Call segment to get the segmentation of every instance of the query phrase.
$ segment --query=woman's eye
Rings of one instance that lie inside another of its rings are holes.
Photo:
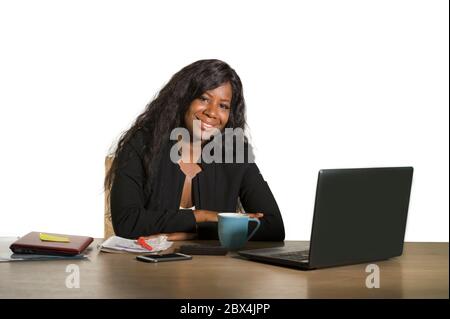
[[[229,106],[225,104],[221,104],[221,107],[224,109],[229,109],[230,107]]]
[[[199,98],[201,101],[207,101],[208,99],[206,97],[202,96]]]

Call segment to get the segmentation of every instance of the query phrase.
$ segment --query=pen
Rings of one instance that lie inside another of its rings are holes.
[[[144,237],[140,237],[137,239],[137,243],[142,247],[150,251],[153,250],[153,247],[146,242]]]

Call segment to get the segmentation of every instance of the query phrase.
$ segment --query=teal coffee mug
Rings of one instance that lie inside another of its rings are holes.
[[[218,213],[218,233],[220,242],[222,246],[230,250],[237,250],[245,246],[246,242],[255,234],[258,229],[260,225],[260,221],[256,218],[249,218],[247,215],[238,213]],[[249,222],[256,222],[257,224],[255,228],[252,233],[248,236],[248,226]]]

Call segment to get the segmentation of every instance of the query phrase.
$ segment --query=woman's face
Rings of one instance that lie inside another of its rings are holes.
[[[207,140],[217,131],[215,129],[222,131],[225,127],[228,121],[231,107],[232,89],[231,84],[228,82],[214,89],[206,91],[198,98],[193,101],[192,102],[185,115],[185,124],[191,135],[195,134],[197,139],[201,139],[202,141]],[[194,120],[201,120],[200,130],[201,134],[199,135],[197,131],[193,129]]]

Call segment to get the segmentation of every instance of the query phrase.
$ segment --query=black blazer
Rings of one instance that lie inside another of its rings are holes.
[[[216,222],[201,223],[197,224],[192,210],[179,208],[185,176],[177,163],[173,163],[170,158],[170,149],[175,142],[171,141],[161,150],[161,159],[157,169],[154,174],[154,181],[149,188],[144,168],[143,154],[144,138],[142,133],[138,132],[124,147],[118,156],[118,167],[112,185],[110,196],[112,223],[116,235],[127,238],[133,238],[159,233],[184,232],[198,232],[199,239],[218,239]],[[195,176],[192,181],[192,189],[193,203],[196,209],[201,209],[222,212],[236,212],[238,196],[246,213],[263,212],[264,216],[261,220],[261,226],[251,240],[283,241],[285,236],[283,221],[277,204],[266,181],[261,174],[256,164],[247,162],[243,163],[200,163],[202,171]],[[256,223],[250,223],[249,232],[254,229]]]

